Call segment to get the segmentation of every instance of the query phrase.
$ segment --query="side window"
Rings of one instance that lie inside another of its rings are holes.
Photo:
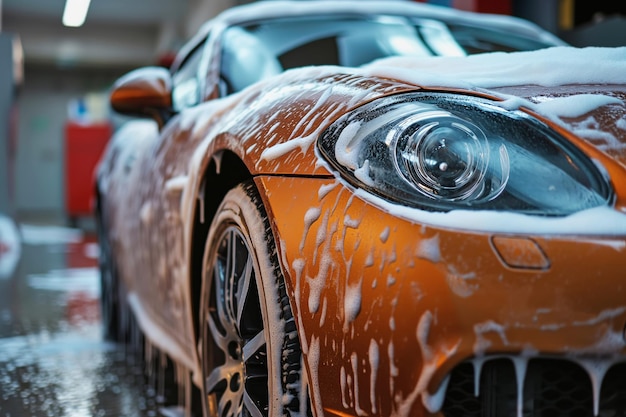
[[[172,78],[173,82],[173,86],[172,99],[174,110],[177,111],[199,104],[200,100],[200,88],[198,76],[198,70],[202,56],[204,43],[203,41],[191,51],[179,67],[173,74]]]

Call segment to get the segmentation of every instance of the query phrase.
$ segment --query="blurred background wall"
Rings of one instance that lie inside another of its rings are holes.
[[[7,212],[29,219],[63,219],[67,216],[65,198],[68,186],[64,176],[68,162],[66,144],[67,129],[69,123],[98,124],[113,122],[107,107],[108,90],[117,77],[135,68],[146,65],[169,65],[175,52],[208,18],[237,3],[233,0],[105,0],[92,0],[87,20],[82,27],[65,27],[62,23],[62,14],[65,0],[0,0],[1,19],[0,28],[7,44],[17,38],[23,49],[23,84],[9,81],[8,71],[11,66],[6,50],[1,58],[0,78],[6,81],[1,87],[0,95],[6,97],[0,112],[4,117],[0,122],[3,128],[0,142],[0,212]],[[16,124],[13,141],[18,144],[12,156],[4,143],[9,141],[7,130],[9,113]],[[14,169],[6,169],[9,160],[14,160]]]
[[[86,22],[82,27],[64,27],[61,20],[65,0],[0,0],[0,30],[5,39],[0,64],[0,105],[0,212],[9,211],[24,216],[43,216],[66,217],[65,196],[67,192],[64,171],[67,164],[65,144],[67,123],[74,121],[89,124],[108,123],[112,121],[106,103],[108,89],[117,77],[141,65],[168,65],[177,49],[208,19],[228,7],[249,1],[236,0],[92,0]],[[576,46],[613,46],[626,45],[626,3],[605,0],[431,0],[427,2],[460,9],[513,15],[531,20]],[[24,52],[23,69],[23,83],[14,81],[14,70],[8,60],[10,45],[16,38],[20,41]],[[13,145],[8,144],[11,119],[16,126]],[[9,178],[9,159],[15,160],[13,178]]]

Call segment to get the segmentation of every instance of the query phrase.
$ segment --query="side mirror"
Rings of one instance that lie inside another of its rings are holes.
[[[161,67],[146,67],[132,71],[117,80],[113,87],[110,97],[111,106],[118,113],[127,115],[154,118],[161,127],[172,113],[172,79],[168,70]]]

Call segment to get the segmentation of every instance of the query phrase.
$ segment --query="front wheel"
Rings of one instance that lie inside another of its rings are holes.
[[[226,195],[211,225],[205,247],[203,265],[203,279],[200,318],[200,354],[203,374],[203,403],[205,415],[224,417],[250,416],[254,417],[287,416],[300,411],[301,365],[301,351],[283,277],[278,262],[274,240],[266,214],[254,185],[247,183],[232,190]]]

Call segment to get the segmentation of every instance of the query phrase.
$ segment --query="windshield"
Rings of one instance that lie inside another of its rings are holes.
[[[448,25],[440,21],[394,16],[310,16],[277,19],[249,25],[231,27],[224,33],[221,72],[228,93],[236,92],[260,80],[288,69],[313,65],[334,65],[356,67],[369,63],[377,59],[393,56],[460,56],[482,52],[503,51],[520,51],[540,49],[550,45],[533,38],[528,38],[494,29],[456,24]]]

